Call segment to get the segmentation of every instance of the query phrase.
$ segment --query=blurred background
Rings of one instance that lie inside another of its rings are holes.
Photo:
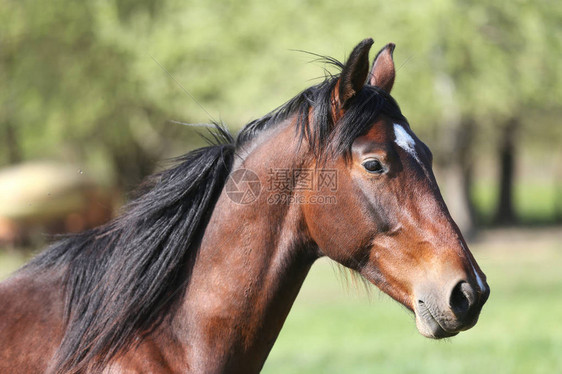
[[[203,144],[194,129],[178,123],[209,123],[211,119],[224,121],[233,132],[323,79],[327,67],[303,50],[344,60],[358,41],[371,36],[376,42],[371,55],[388,42],[396,43],[397,78],[393,93],[416,134],[429,145],[435,156],[436,173],[449,208],[470,242],[473,252],[489,278],[492,293],[477,327],[446,342],[432,342],[417,335],[411,315],[374,289],[364,292],[340,277],[341,271],[324,259],[314,267],[267,362],[264,373],[358,373],[375,371],[393,373],[545,373],[562,372],[562,103],[562,2],[554,0],[448,0],[391,2],[367,1],[286,0],[275,5],[264,1],[95,0],[84,2],[53,0],[47,2],[0,0],[0,280],[6,277],[59,233],[78,231],[104,223],[116,214],[130,192],[149,174],[169,164],[168,160]]]

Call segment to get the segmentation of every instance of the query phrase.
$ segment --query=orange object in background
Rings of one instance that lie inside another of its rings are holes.
[[[64,164],[52,162],[31,162],[13,166],[0,170],[0,245],[11,247],[28,246],[47,240],[49,236],[57,234],[78,232],[95,227],[106,222],[112,218],[117,199],[114,191],[97,183],[80,169]]]

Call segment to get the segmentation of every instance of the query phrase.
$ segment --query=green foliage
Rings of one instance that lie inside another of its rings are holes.
[[[398,68],[398,77],[394,93],[419,135],[432,140],[433,149],[446,135],[446,129],[459,118],[469,117],[478,124],[478,132],[484,141],[494,134],[492,123],[502,122],[505,118],[557,109],[561,95],[562,3],[548,0],[530,0],[489,2],[480,0],[463,1],[451,0],[384,2],[379,0],[350,2],[289,0],[276,3],[259,1],[97,0],[83,3],[61,0],[47,2],[0,0],[0,134],[0,164],[6,164],[19,159],[52,157],[92,164],[110,164],[122,185],[130,185],[152,170],[157,159],[182,152],[194,143],[194,133],[167,121],[208,122],[211,118],[222,119],[235,129],[274,108],[323,76],[322,66],[307,63],[315,57],[293,50],[304,50],[344,59],[353,46],[364,37],[373,36],[379,48],[391,40],[397,44],[395,58]],[[201,109],[158,64],[169,71],[210,114]],[[549,137],[548,141],[557,142],[560,137]]]

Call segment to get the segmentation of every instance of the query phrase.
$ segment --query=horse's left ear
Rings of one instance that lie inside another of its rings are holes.
[[[369,83],[370,85],[380,87],[388,93],[390,93],[394,83],[395,77],[395,68],[393,58],[393,52],[395,48],[395,44],[389,43],[379,51],[373,63],[370,74]]]
[[[340,108],[344,108],[348,100],[355,96],[357,92],[362,89],[366,82],[369,70],[369,59],[368,57],[370,49],[373,43],[373,39],[369,38],[359,43],[352,52],[344,67],[340,76],[338,94],[339,95],[338,99]]]

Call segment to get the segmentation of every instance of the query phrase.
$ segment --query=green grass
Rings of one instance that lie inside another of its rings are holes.
[[[327,260],[320,260],[311,271],[263,370],[264,374],[321,373],[491,373],[495,374],[512,373],[562,373],[562,227],[537,230],[497,230],[485,233],[471,248],[488,277],[492,292],[478,323],[474,328],[448,340],[435,341],[424,338],[417,332],[412,314],[376,290],[367,295],[360,286],[356,288],[341,279],[341,272]],[[2,254],[0,258],[0,278],[21,264],[25,256]]]

